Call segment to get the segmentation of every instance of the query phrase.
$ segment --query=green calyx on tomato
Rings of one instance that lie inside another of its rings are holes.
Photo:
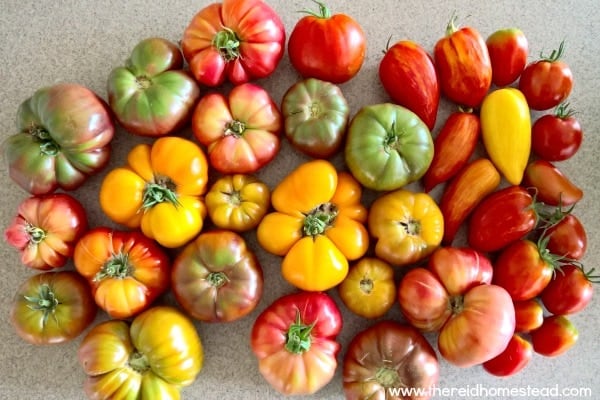
[[[123,279],[131,274],[131,265],[129,261],[129,256],[125,253],[116,253],[111,257],[93,277],[93,281],[100,281],[106,278],[112,278]]]
[[[309,350],[311,345],[311,332],[314,327],[316,322],[309,325],[304,324],[301,319],[300,312],[297,310],[295,322],[291,324],[286,334],[285,349],[294,354],[301,354]]]
[[[228,62],[236,59],[240,57],[239,46],[240,48],[240,39],[232,29],[225,27],[216,34],[213,38],[212,44],[217,48],[224,59]]]
[[[60,147],[55,140],[54,141],[49,132],[44,127],[38,126],[32,126],[28,132],[39,142],[40,152],[45,155],[51,156],[55,156],[60,152]]]
[[[167,201],[177,206],[179,203],[177,195],[174,191],[174,183],[168,178],[155,178],[155,182],[151,182],[147,183],[144,189],[142,203],[142,210],[149,209],[160,203]]]
[[[323,203],[316,207],[308,213],[306,215],[304,219],[303,232],[305,236],[314,236],[322,234],[327,228],[333,224],[338,213],[337,207],[332,203]]]
[[[216,288],[219,288],[229,282],[229,278],[227,276],[224,272],[212,272],[207,275],[207,280],[209,284]]]
[[[564,40],[560,42],[558,49],[553,49],[550,54],[546,56],[543,52],[540,52],[540,61],[553,62],[555,62],[559,60],[563,57],[564,53],[564,49],[565,45]]]
[[[317,4],[319,8],[318,12],[316,12],[306,9],[302,10],[301,12],[311,15],[315,17],[320,18],[327,19],[331,17],[331,12],[329,8],[322,2],[317,0],[313,0],[313,2]]]
[[[139,373],[143,373],[151,368],[151,366],[147,356],[139,351],[133,351],[129,357],[127,362],[128,366],[132,368],[135,371]]]
[[[38,296],[30,296],[24,295],[24,299],[29,303],[28,307],[33,310],[37,310],[43,312],[42,325],[46,325],[49,316],[54,313],[56,308],[60,303],[54,292],[48,284],[41,284],[38,291]]]
[[[224,134],[227,135],[231,135],[237,138],[241,137],[246,129],[246,126],[242,121],[234,120],[230,122],[226,125],[226,126]]]

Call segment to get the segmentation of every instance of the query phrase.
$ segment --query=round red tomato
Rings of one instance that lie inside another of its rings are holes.
[[[544,115],[537,119],[532,126],[532,134],[531,141],[532,151],[540,157],[548,161],[562,161],[570,158],[577,152],[581,145],[583,137],[583,132],[580,123],[574,116],[574,112],[568,108],[568,104],[562,104],[557,107],[555,113]]]
[[[555,274],[554,278],[547,286],[542,293],[540,297],[544,305],[549,312],[556,315],[573,314],[582,310],[590,303],[593,293],[593,284],[600,282],[600,276],[596,275],[592,275],[593,270],[585,271],[582,266],[578,266],[569,264],[561,267]]]
[[[564,42],[561,43],[558,50],[553,50],[548,57],[543,57],[539,60],[531,63],[526,66],[521,75],[519,81],[519,89],[524,95],[530,108],[534,110],[546,110],[555,107],[568,97],[571,92],[573,85],[573,77],[572,72],[568,64],[560,60],[564,53]]]
[[[348,81],[358,73],[365,59],[366,47],[366,36],[360,24],[353,18],[345,14],[332,14],[325,4],[319,1],[315,1],[319,6],[319,12],[306,11],[308,15],[300,19],[293,28],[288,43],[288,52],[290,61],[294,68],[305,78],[311,77],[334,83],[342,83]]]
[[[529,362],[533,355],[532,345],[525,339],[519,335],[515,334],[509,342],[505,350],[493,359],[489,360],[482,364],[483,368],[492,375],[506,377],[513,375],[521,371]]]
[[[563,315],[553,315],[545,318],[541,327],[531,332],[530,335],[534,351],[539,354],[549,357],[561,355],[574,346],[578,339],[579,334],[577,329],[569,319]]]
[[[587,247],[587,235],[584,227],[579,218],[569,212],[561,218],[558,223],[551,226],[546,230],[545,234],[548,238],[547,249],[554,254],[560,255],[569,259],[578,260],[582,258],[586,251]]]

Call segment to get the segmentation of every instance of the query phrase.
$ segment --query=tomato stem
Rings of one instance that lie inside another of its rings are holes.
[[[449,306],[453,314],[458,314],[462,312],[464,305],[464,297],[460,295],[458,295],[450,297],[449,302]]]
[[[408,235],[415,236],[420,234],[421,229],[421,225],[419,221],[414,219],[410,219],[407,221],[402,221],[398,223],[405,229],[405,230]]]
[[[326,229],[332,225],[338,213],[337,207],[332,203],[323,203],[316,207],[307,214],[305,215],[303,227],[303,232],[304,236],[315,236],[324,233]]]
[[[295,322],[291,324],[286,334],[286,338],[285,349],[294,354],[300,354],[309,350],[311,345],[311,332],[314,327],[316,322],[309,325],[306,325],[302,322],[299,309],[298,311],[297,309]]]
[[[145,210],[165,201],[167,201],[175,205],[180,205],[176,194],[173,189],[173,184],[171,180],[167,178],[163,178],[155,177],[154,182],[147,183],[144,189],[142,200],[142,210]]]
[[[363,277],[359,283],[359,286],[362,292],[369,294],[371,293],[374,287],[374,283],[373,283],[372,279],[371,279],[367,277]]]
[[[223,58],[228,62],[236,59],[240,57],[239,49],[240,45],[240,39],[232,29],[225,27],[220,31],[213,37],[212,43],[219,51]]]
[[[133,351],[128,360],[128,365],[137,372],[142,373],[148,370],[150,366],[147,356],[143,354],[138,351]]]
[[[34,310],[38,310],[43,312],[42,324],[45,325],[50,314],[53,314],[56,308],[60,303],[55,294],[52,290],[48,284],[42,284],[39,288],[37,297],[33,296],[24,296],[25,300],[29,301],[28,308]]]
[[[93,279],[95,281],[99,281],[106,278],[113,278],[122,279],[130,275],[132,267],[129,262],[128,254],[122,253],[117,253],[112,256],[102,267],[96,274]]]
[[[224,272],[212,272],[207,276],[207,280],[211,286],[218,288],[222,287],[224,285],[229,282],[229,278],[227,276]]]
[[[399,378],[398,373],[395,369],[388,367],[383,366],[378,369],[375,374],[375,380],[382,386],[386,388],[394,387],[398,387],[400,382]]]
[[[312,11],[307,9],[303,10],[299,11],[313,16],[319,18],[327,19],[331,17],[331,12],[327,6],[322,2],[317,0],[313,0],[313,2],[317,4],[319,8],[319,11],[317,12]]]
[[[446,28],[446,36],[449,36],[458,30],[457,29],[456,22],[458,17],[455,10],[453,12],[449,21]]]
[[[144,90],[149,88],[152,84],[152,83],[151,79],[145,76],[138,76],[140,77],[136,77],[136,81],[135,81],[139,89]]]
[[[555,112],[555,116],[561,119],[565,119],[570,117],[576,114],[576,111],[573,110],[568,102],[563,102],[556,107]]]
[[[34,244],[38,244],[44,240],[46,236],[46,232],[42,229],[38,227],[28,223],[25,228],[26,233],[27,233],[29,238],[29,242]]]
[[[560,60],[564,54],[565,45],[564,40],[560,42],[558,50],[557,49],[553,49],[550,54],[551,55],[545,56],[541,51],[540,54],[540,61],[544,61],[552,63]]]
[[[234,120],[226,124],[224,135],[231,135],[237,137],[241,137],[243,134],[246,128],[245,124],[243,122],[236,120]]]
[[[50,134],[45,128],[38,126],[33,126],[29,129],[29,133],[40,142],[40,150],[42,154],[50,156],[54,156],[59,153],[60,147],[53,139]]]

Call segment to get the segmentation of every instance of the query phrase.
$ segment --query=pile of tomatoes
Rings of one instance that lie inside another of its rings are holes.
[[[161,38],[147,38],[136,45],[126,62],[109,73],[107,101],[80,84],[62,83],[36,91],[17,111],[19,132],[5,142],[10,178],[30,194],[5,232],[6,241],[20,251],[23,265],[41,271],[18,287],[10,317],[17,334],[32,344],[68,342],[85,332],[101,309],[109,318],[88,330],[77,353],[87,379],[83,388],[90,398],[179,398],[179,389],[194,382],[203,365],[202,343],[193,321],[230,323],[257,309],[268,279],[243,234],[254,230],[261,249],[281,258],[281,274],[294,290],[266,306],[254,322],[248,338],[263,378],[282,394],[314,394],[331,381],[338,367],[342,312],[328,291],[336,290],[345,308],[366,319],[384,318],[393,305],[399,305],[405,321],[380,320],[353,337],[343,358],[343,390],[348,399],[365,399],[398,387],[431,388],[439,379],[438,354],[421,333],[437,332],[437,350],[449,363],[462,367],[480,365],[492,375],[507,376],[521,371],[535,352],[549,357],[564,353],[577,341],[577,331],[567,316],[583,310],[591,300],[595,278],[580,262],[588,246],[585,229],[573,211],[584,193],[555,164],[574,156],[582,143],[583,131],[567,102],[574,79],[563,58],[565,46],[528,65],[528,41],[520,29],[502,29],[485,39],[472,27],[457,28],[455,16],[430,54],[410,39],[389,44],[379,64],[379,79],[392,101],[364,106],[353,116],[339,86],[359,73],[365,57],[366,37],[362,27],[349,15],[332,13],[323,3],[296,22],[286,44],[291,64],[302,77],[277,101],[254,80],[272,75],[284,55],[287,34],[277,13],[262,0],[224,0],[199,10],[182,34],[180,46]],[[117,124],[130,133],[151,139],[132,147],[122,165],[104,173],[97,199],[107,220],[121,227],[88,226],[86,211],[71,193],[107,166]],[[299,165],[271,189],[261,180],[259,171],[276,157],[284,139],[310,160]],[[458,107],[432,136],[442,96]],[[171,290],[179,307],[161,304],[160,297]],[[347,169],[337,169],[328,159],[342,153]],[[466,246],[453,245],[460,229],[467,230]],[[368,207],[362,202],[365,189],[377,195]],[[439,185],[444,187],[438,202],[428,193]],[[226,81],[232,85],[228,93],[200,88],[220,88]],[[553,110],[532,121],[531,111]],[[422,192],[406,189],[410,183],[423,184]],[[180,134],[191,125],[191,138]]]

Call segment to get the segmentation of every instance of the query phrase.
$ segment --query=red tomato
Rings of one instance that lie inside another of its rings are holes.
[[[531,299],[539,295],[551,280],[555,270],[558,266],[558,257],[550,253],[545,247],[544,240],[542,240],[537,244],[529,240],[524,239],[513,242],[503,249],[494,263],[493,283],[502,287],[509,293],[513,300],[518,301]]]
[[[582,311],[591,301],[593,294],[593,283],[600,283],[600,276],[596,275],[592,275],[594,270],[585,271],[582,266],[569,264],[561,267],[555,274],[553,278],[541,294],[540,298],[546,308],[550,313],[558,315],[573,314]]]
[[[581,259],[585,254],[587,247],[587,235],[584,227],[579,218],[571,213],[567,213],[561,217],[559,221],[548,228],[545,233],[548,238],[547,249],[554,254],[563,256],[568,259],[577,260]]]
[[[540,303],[535,299],[528,299],[530,300],[516,301],[513,302],[515,310],[515,332],[520,333],[527,333],[539,327],[543,322],[544,314],[544,310]]]
[[[496,376],[505,377],[511,376],[521,371],[529,362],[532,358],[533,354],[532,345],[525,339],[519,335],[515,334],[511,339],[503,352],[494,358],[483,363],[483,368],[489,373]]]
[[[454,25],[457,17],[454,15],[448,24],[446,31],[446,36],[438,40],[434,47],[434,56],[435,64],[439,74],[439,80],[442,93],[450,100],[460,105],[475,108],[480,105],[490,89],[492,77],[492,68],[487,47],[485,41],[478,31],[472,27],[465,27],[458,29]]]
[[[197,104],[192,117],[192,130],[196,139],[207,148],[210,165],[218,171],[224,174],[245,174],[255,172],[271,161],[279,151],[282,125],[282,116],[277,106],[267,91],[254,84],[246,83],[234,87],[226,98],[222,93],[215,92],[205,95]]]
[[[538,219],[534,201],[532,197],[525,188],[513,185],[499,190],[489,195],[480,202],[471,215],[469,223],[468,240],[470,246],[480,251],[489,252],[500,250],[512,242],[522,238],[532,231],[536,226]]]
[[[285,31],[282,21],[274,10],[264,0],[224,0],[209,5],[199,11],[191,20],[185,30],[181,42],[182,51],[192,73],[196,80],[206,86],[220,86],[226,79],[236,85],[255,79],[267,77],[274,71],[284,54],[285,40]]]
[[[292,66],[305,78],[311,77],[334,83],[342,83],[348,81],[356,75],[364,62],[366,51],[366,36],[360,24],[353,18],[345,14],[332,14],[325,4],[319,1],[315,1],[319,7],[319,13],[306,10],[307,15],[300,19],[293,28],[288,43],[288,54]]]
[[[436,70],[430,55],[419,45],[412,41],[404,40],[396,43],[386,50],[379,66],[379,77],[384,88],[394,102],[407,108],[412,111],[427,125],[430,130],[434,128],[438,112],[440,93]]]
[[[579,201],[583,196],[583,190],[574,183],[553,164],[545,160],[538,159],[529,163],[525,170],[522,185],[531,190],[539,201],[552,206],[567,205],[572,205]]]
[[[553,50],[548,57],[543,57],[539,60],[531,63],[526,66],[521,75],[519,81],[519,88],[527,100],[529,107],[534,110],[546,110],[555,107],[568,97],[571,92],[573,85],[573,76],[570,67],[564,62],[560,60],[564,53],[564,42],[561,42],[558,50]]]
[[[532,151],[541,158],[547,161],[562,161],[570,158],[579,150],[583,137],[583,132],[580,123],[574,116],[575,112],[568,108],[568,104],[563,103],[557,107],[553,114],[547,114],[542,116],[535,121],[532,127]]]
[[[539,354],[544,356],[551,357],[561,355],[574,346],[577,341],[579,335],[578,331],[571,321],[565,315],[553,315],[545,318],[541,327],[531,332],[530,336],[534,351]]]
[[[407,321],[419,329],[427,331],[439,331],[438,348],[443,357],[451,363],[461,367],[467,367],[485,362],[501,353],[506,347],[514,332],[515,322],[514,308],[509,294],[502,288],[496,285],[488,284],[491,268],[487,259],[482,255],[470,249],[464,250],[449,247],[438,249],[439,255],[433,254],[426,269],[421,267],[410,270],[402,279],[399,286],[398,297],[401,310]]]
[[[508,85],[514,82],[520,75],[524,69],[527,63],[528,51],[528,40],[522,31],[517,28],[504,28],[496,31],[487,38],[486,42],[492,67],[492,83],[499,87]]]
[[[16,248],[21,253],[21,262],[28,267],[41,270],[46,270],[63,267],[72,255],[75,244],[87,229],[88,225],[86,211],[78,200],[65,193],[50,194],[33,196],[26,199],[19,204],[16,215],[10,225],[6,228],[4,235],[6,242]]]

